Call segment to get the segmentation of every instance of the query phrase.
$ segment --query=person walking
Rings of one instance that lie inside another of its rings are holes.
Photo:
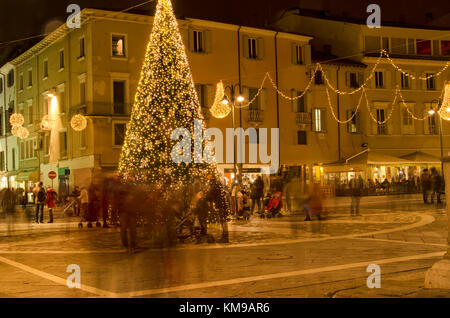
[[[360,208],[360,202],[362,194],[363,186],[364,186],[363,181],[363,180],[360,174],[356,177],[351,179],[349,184],[351,191],[351,206],[350,208],[351,212],[351,216],[359,216],[360,214],[359,210]]]
[[[251,215],[252,213],[253,215],[255,206],[257,206],[257,211],[258,213],[262,211],[262,203],[264,187],[264,184],[261,176],[258,176],[256,180],[254,182],[251,187],[251,194],[250,194],[252,202]]]
[[[431,170],[432,174],[431,175],[431,184],[432,188],[431,203],[432,205],[434,202],[434,198],[436,195],[437,200],[437,204],[440,204],[441,202],[440,196],[441,192],[442,183],[442,179],[436,168],[432,167]]]
[[[47,223],[53,223],[53,210],[55,207],[56,206],[57,194],[50,186],[47,186],[46,204],[47,204],[49,211],[49,222]]]
[[[46,192],[43,186],[44,185],[41,181],[35,189],[36,191],[36,203],[35,222],[38,223],[43,223],[44,219],[44,206],[46,202]]]
[[[71,196],[73,197],[75,201],[74,206],[74,210],[75,216],[80,216],[81,204],[79,199],[80,193],[81,195],[80,188],[77,186],[75,186],[73,191],[72,192]]]
[[[78,198],[80,202],[81,206],[82,214],[82,219],[85,220],[87,215],[89,203],[89,194],[87,189],[83,186],[81,189],[80,195]]]
[[[420,178],[422,191],[423,195],[423,200],[426,205],[428,202],[428,194],[431,189],[431,178],[429,174],[429,170],[428,169],[424,169],[422,173]]]

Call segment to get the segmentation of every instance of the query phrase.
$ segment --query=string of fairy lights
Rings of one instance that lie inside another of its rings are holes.
[[[232,107],[241,108],[247,108],[254,103],[264,89],[267,80],[269,80],[271,85],[278,95],[287,100],[294,101],[303,98],[310,89],[319,71],[326,86],[326,93],[328,102],[328,106],[335,121],[341,124],[345,124],[350,123],[361,110],[362,99],[364,97],[367,110],[368,110],[370,119],[379,125],[383,125],[392,119],[398,100],[400,105],[405,108],[408,113],[414,120],[423,121],[436,114],[436,113],[444,119],[450,121],[450,83],[445,83],[444,87],[439,98],[442,102],[441,106],[434,107],[431,104],[430,108],[423,117],[419,117],[411,110],[402,93],[400,86],[396,85],[394,93],[394,98],[391,104],[389,113],[383,120],[379,120],[373,113],[372,108],[368,99],[366,90],[369,86],[379,65],[385,57],[390,64],[399,72],[408,78],[426,81],[440,76],[450,67],[450,60],[437,72],[426,76],[416,76],[405,71],[396,64],[385,49],[383,49],[365,80],[355,89],[348,91],[340,90],[333,86],[324,69],[321,63],[317,63],[314,69],[311,73],[310,79],[306,86],[298,96],[290,96],[279,89],[269,72],[266,73],[256,94],[246,103],[238,102]],[[359,93],[361,94],[357,105],[350,118],[346,120],[340,120],[337,116],[330,97],[329,89],[339,95],[353,95]],[[214,103],[210,110],[211,114],[217,118],[226,118],[231,111],[231,107],[228,102],[230,98],[223,88],[222,80],[218,85]],[[239,100],[243,100],[242,95]]]

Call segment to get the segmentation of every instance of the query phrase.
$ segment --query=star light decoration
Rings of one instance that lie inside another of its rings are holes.
[[[214,102],[211,108],[210,109],[211,114],[216,118],[222,119],[228,116],[232,109],[231,108],[228,104],[223,103],[223,100],[225,96],[225,92],[224,85],[222,81],[220,81],[217,85],[216,89],[216,93]]]
[[[87,121],[86,117],[81,114],[78,114],[73,116],[70,123],[73,130],[78,131],[83,131],[87,126]]]
[[[206,184],[206,175],[215,175],[216,165],[207,163],[195,163],[194,151],[193,140],[188,140],[191,145],[190,162],[175,163],[171,156],[172,150],[185,137],[172,136],[172,132],[179,128],[184,128],[190,132],[190,136],[194,136],[194,120],[201,120],[201,108],[195,88],[185,49],[170,0],[158,0],[149,42],[146,48],[146,52],[129,124],[127,130],[119,164],[118,175],[123,181],[141,184],[152,184],[158,189],[166,191],[173,191],[190,185],[194,177],[198,177]]]

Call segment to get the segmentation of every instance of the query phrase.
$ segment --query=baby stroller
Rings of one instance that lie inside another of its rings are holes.
[[[99,212],[98,205],[94,202],[90,202],[85,216],[82,217],[78,226],[80,229],[83,228],[83,221],[87,221],[88,222],[87,226],[88,228],[92,228],[93,226],[92,222],[96,222],[96,226],[97,228],[101,227],[101,223],[98,220],[98,210]]]
[[[282,197],[282,193],[278,191],[274,191],[270,197],[266,196],[265,200],[264,201],[264,211],[262,215],[261,213],[261,218],[265,218],[280,217],[282,216],[281,212],[282,206],[283,208]]]

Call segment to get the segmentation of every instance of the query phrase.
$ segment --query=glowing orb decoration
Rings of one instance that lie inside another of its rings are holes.
[[[220,81],[217,85],[215,98],[214,103],[211,108],[210,110],[211,114],[216,118],[220,118],[219,119],[227,117],[231,111],[231,106],[230,108],[229,103],[224,103],[225,91],[224,86],[222,81]]]
[[[27,128],[23,127],[18,127],[17,132],[16,134],[18,138],[22,139],[26,139],[29,135],[29,132]]]
[[[444,95],[442,103],[439,113],[443,120],[450,121],[450,83],[447,83],[446,82]]]
[[[14,127],[18,127],[23,125],[24,123],[24,116],[22,114],[18,113],[15,113],[11,115],[10,120],[10,124]]]
[[[87,121],[86,117],[80,114],[76,114],[78,115],[73,116],[70,123],[71,123],[71,127],[76,131],[81,131],[87,128]]]
[[[50,115],[45,115],[42,119],[41,123],[40,125],[42,130],[46,130],[48,131],[52,129],[52,121],[49,116]]]
[[[11,132],[14,136],[18,137],[17,134],[17,132],[20,127],[21,126],[14,126],[11,128]]]

